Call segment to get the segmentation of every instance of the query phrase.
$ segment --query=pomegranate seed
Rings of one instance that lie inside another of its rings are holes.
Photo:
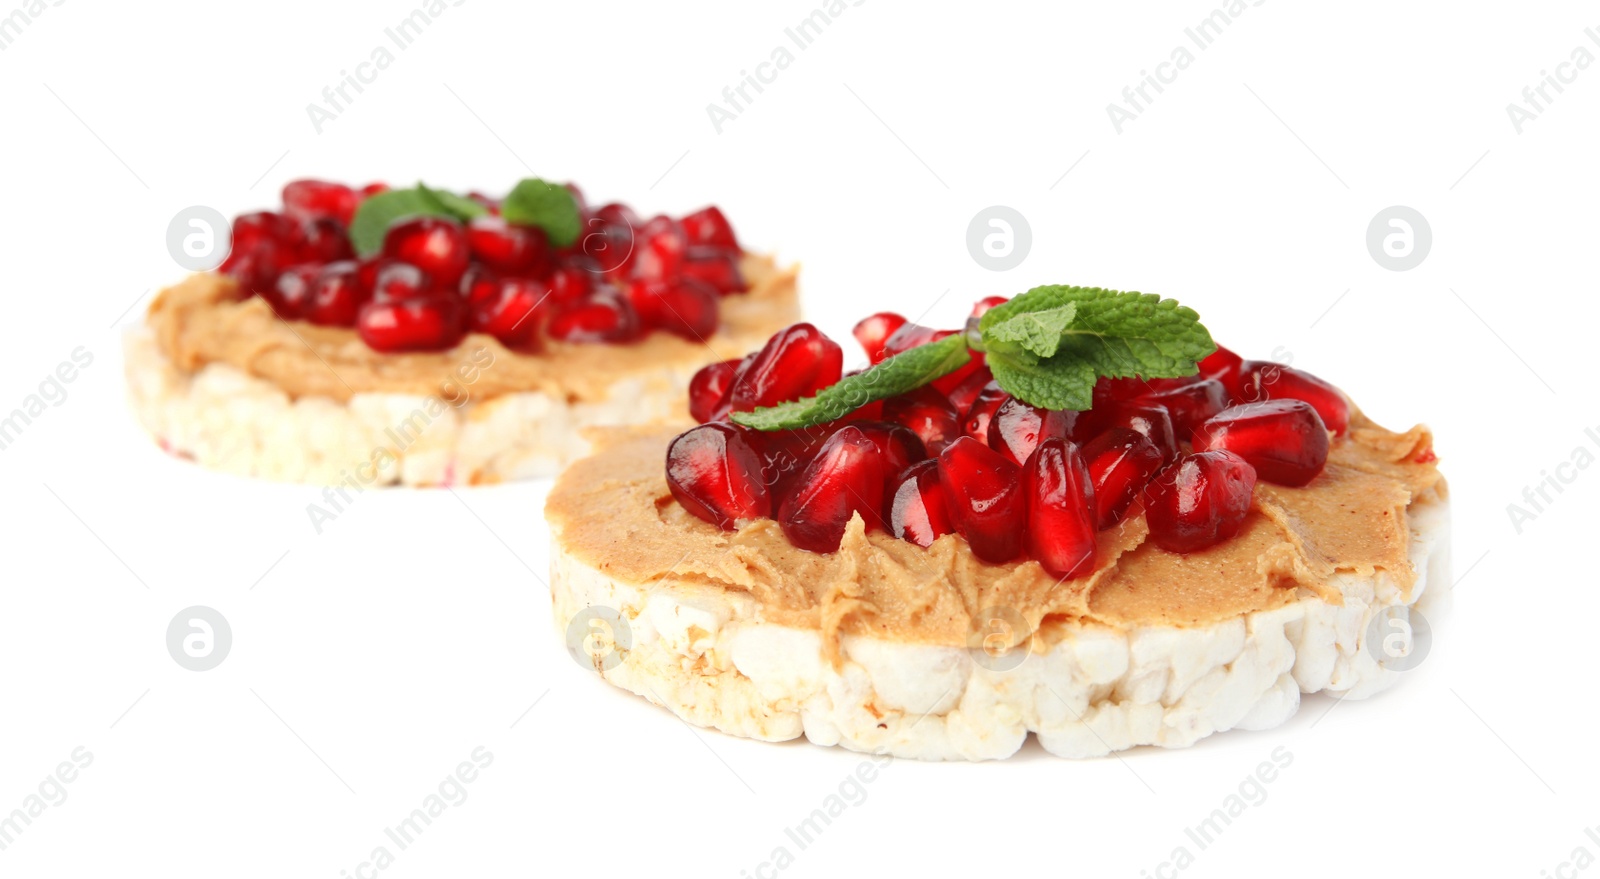
[[[640,228],[644,223],[628,205],[613,202],[602,206],[594,211],[592,215],[603,226],[633,230]]]
[[[730,225],[720,210],[714,206],[709,206],[682,218],[681,223],[689,245],[704,245],[737,252],[740,246]]]
[[[987,444],[1004,455],[1014,463],[1021,464],[1027,461],[1041,441],[1050,437],[1069,438],[1078,415],[1075,411],[1049,410],[1033,406],[1015,398],[1007,398],[995,411],[989,422],[986,437]]]
[[[708,365],[697,371],[690,381],[688,390],[690,415],[697,421],[704,422],[714,420],[720,406],[726,401],[733,378],[741,362],[738,358]]]
[[[320,266],[310,265],[293,266],[278,277],[271,294],[264,296],[280,319],[285,320],[299,319],[311,297],[313,288],[321,271]]]
[[[883,528],[880,506],[884,495],[887,476],[885,456],[873,439],[861,429],[853,425],[840,428],[822,446],[779,507],[778,522],[791,543],[802,549],[823,553],[837,551],[852,515],[860,515],[869,528]]]
[[[1178,435],[1187,437],[1205,421],[1225,409],[1228,404],[1228,394],[1221,382],[1214,380],[1204,380],[1194,381],[1184,378],[1183,383],[1175,386],[1157,387],[1137,398],[1138,403],[1160,405],[1167,409],[1174,428]]]
[[[849,425],[862,431],[878,448],[884,459],[885,476],[897,474],[916,462],[924,460],[929,457],[921,440],[914,432],[898,424],[867,420],[851,421]]]
[[[335,219],[327,218],[317,218],[304,221],[295,232],[295,250],[297,261],[321,264],[334,261],[352,259],[354,254],[345,226]]]
[[[983,389],[994,379],[988,367],[982,367],[964,379],[953,389],[945,394],[956,412],[964,416]]]
[[[952,331],[940,331],[907,321],[902,324],[889,335],[883,346],[884,359],[950,335]]]
[[[680,268],[681,276],[704,282],[723,295],[746,291],[748,286],[740,270],[737,254],[723,251],[708,251],[703,247],[690,246],[687,251],[685,259]]]
[[[638,231],[636,256],[633,261],[632,274],[635,279],[658,280],[674,279],[679,276],[684,259],[687,245],[683,229],[677,222],[665,216],[656,216],[649,221]]]
[[[1003,563],[1013,559],[1021,552],[1026,523],[1026,498],[1020,483],[1021,468],[971,436],[959,438],[941,452],[938,458],[940,479],[951,501],[951,518],[978,558],[993,563]]]
[[[715,290],[707,285],[689,278],[681,278],[673,281],[653,280],[635,280],[628,287],[628,297],[644,325],[661,329],[692,341],[704,341],[716,331],[719,323],[719,298]]]
[[[852,333],[864,350],[872,364],[877,364],[888,356],[885,350],[885,344],[892,335],[907,323],[907,319],[900,315],[892,312],[880,312],[858,322],[853,329]]]
[[[498,274],[483,266],[474,264],[470,266],[463,275],[458,288],[459,296],[470,305],[498,297],[504,284]]]
[[[1082,447],[1081,454],[1088,468],[1093,488],[1096,528],[1103,530],[1120,522],[1139,493],[1162,466],[1165,459],[1160,449],[1146,436],[1128,428],[1113,427]]]
[[[786,497],[805,469],[815,458],[822,446],[837,430],[839,426],[817,425],[812,427],[785,431],[749,431],[746,435],[750,443],[760,456],[763,476],[774,498]],[[717,419],[725,417],[727,409],[723,408]]]
[[[940,482],[938,461],[930,459],[913,464],[889,483],[885,505],[888,512],[887,528],[896,537],[927,548],[939,537],[956,531],[952,518],[949,499]]]
[[[748,441],[749,431],[734,424],[715,423],[697,426],[676,437],[669,446],[666,455],[667,482],[674,498],[690,513],[725,530],[733,530],[739,521],[771,516],[772,502],[767,483],[762,477],[761,460]]]
[[[307,179],[290,181],[283,187],[282,198],[286,212],[292,215],[310,219],[323,218],[332,219],[345,226],[351,221],[361,197],[350,187],[338,183]]]
[[[376,258],[364,261],[358,266],[357,274],[365,289],[369,290],[374,301],[396,301],[436,295],[432,282],[428,275],[416,266],[386,258]]]
[[[1299,399],[1311,404],[1317,411],[1327,428],[1339,436],[1347,431],[1349,420],[1349,405],[1342,392],[1332,385],[1310,373],[1273,363],[1256,361],[1245,361],[1241,370],[1239,402],[1257,402],[1274,399]]]
[[[1243,361],[1241,357],[1225,347],[1218,345],[1215,351],[1198,363],[1200,377],[1221,382],[1227,391],[1230,400],[1237,401],[1240,388],[1240,375]]]
[[[1307,402],[1293,398],[1241,405],[1227,409],[1203,423],[1194,436],[1194,450],[1199,451],[1225,449],[1238,455],[1253,467],[1261,480],[1296,487],[1308,484],[1323,470],[1329,451],[1328,432],[1318,412]]]
[[[1093,570],[1097,545],[1093,491],[1090,475],[1077,447],[1061,437],[1051,436],[1041,440],[1023,466],[1027,504],[1027,551],[1053,576],[1069,579],[1083,576]]]
[[[524,278],[507,278],[502,281],[496,294],[468,303],[468,324],[470,329],[492,335],[510,349],[528,348],[535,340],[540,323],[539,314],[545,302],[546,288],[540,281]]]
[[[243,214],[236,217],[232,224],[232,252],[247,253],[255,250],[258,245],[268,241],[280,244],[292,244],[299,234],[295,221],[278,213],[261,211]]]
[[[225,261],[219,268],[220,272],[236,280],[245,296],[253,294],[269,297],[273,294],[277,280],[283,269],[283,249],[276,241],[266,240],[255,245],[253,250],[246,252],[235,247]]]
[[[1005,401],[1012,398],[997,383],[991,380],[982,387],[966,412],[963,422],[963,429],[966,435],[984,443],[988,442],[989,425],[994,414]]]
[[[1149,438],[1167,461],[1175,460],[1179,451],[1175,430],[1169,412],[1162,406],[1153,404],[1125,403],[1113,407],[1104,417],[1104,423],[1095,423],[1090,433],[1096,435],[1102,431],[1117,427],[1128,428]]]
[[[549,249],[546,233],[538,227],[514,225],[497,216],[484,216],[473,219],[468,225],[466,232],[471,257],[500,272],[516,275],[536,274],[535,270],[544,261]]]
[[[554,270],[550,278],[550,298],[553,303],[562,303],[579,299],[590,294],[594,290],[593,274],[581,268],[570,266],[564,266]]]
[[[1241,529],[1250,509],[1256,474],[1251,465],[1238,455],[1226,450],[1212,450],[1185,455],[1161,470],[1144,488],[1145,512],[1152,542],[1171,552],[1186,553],[1204,549],[1236,535]]]
[[[384,255],[413,265],[421,269],[440,286],[455,289],[468,264],[470,253],[466,232],[461,225],[453,220],[436,216],[417,216],[393,224],[385,234],[382,251]]]
[[[366,298],[358,276],[358,263],[348,260],[331,263],[322,268],[312,288],[309,299],[304,310],[304,318],[314,324],[329,326],[353,326],[360,307]]]
[[[882,418],[908,428],[920,438],[928,454],[936,455],[962,434],[961,419],[946,397],[930,387],[924,386],[883,401]]]
[[[570,342],[588,343],[603,342],[627,342],[636,340],[642,331],[638,315],[626,298],[609,288],[603,288],[583,299],[565,303],[557,307],[547,329],[552,337]]]
[[[981,316],[993,308],[1008,301],[1010,297],[1000,296],[990,296],[982,299],[975,303],[970,313],[970,317],[976,318]]]
[[[810,323],[797,323],[775,334],[751,361],[741,367],[734,380],[730,396],[732,411],[747,411],[809,396],[839,380],[842,370],[842,349]]]
[[[409,351],[437,351],[450,349],[460,342],[465,332],[462,303],[455,299],[424,296],[395,301],[375,301],[367,303],[359,311],[356,325],[359,336],[374,350],[389,353]]]
[[[389,191],[390,187],[386,183],[378,182],[374,182],[366,185],[361,188],[360,193],[363,197],[369,197]]]

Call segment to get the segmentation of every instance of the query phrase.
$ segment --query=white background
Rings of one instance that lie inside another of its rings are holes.
[[[1119,135],[1105,112],[1216,6],[1210,2],[922,5],[873,0],[848,8],[720,135],[705,112],[816,6],[811,2],[497,5],[476,0],[449,8],[319,135],[305,108],[371,52],[414,3],[66,3],[47,7],[0,56],[5,128],[0,138],[1,414],[20,404],[79,345],[95,360],[0,458],[5,503],[0,622],[0,813],[15,808],[80,744],[94,761],[0,856],[0,876],[350,876],[397,823],[480,744],[495,758],[454,805],[380,875],[752,875],[780,844],[796,855],[785,876],[934,873],[1153,876],[1178,844],[1196,855],[1183,877],[1278,873],[1539,876],[1569,859],[1600,819],[1592,739],[1597,467],[1587,470],[1518,535],[1505,509],[1600,427],[1594,384],[1597,68],[1585,71],[1519,135],[1504,108],[1570,54],[1600,18],[1588,4],[1263,3],[1249,8]],[[595,200],[625,199],[647,214],[720,203],[748,246],[802,262],[807,313],[838,339],[867,311],[892,308],[954,326],[975,298],[1059,281],[1158,292],[1198,308],[1217,339],[1250,357],[1282,356],[1341,385],[1380,423],[1432,425],[1453,490],[1458,597],[1425,663],[1379,699],[1345,705],[1314,697],[1280,730],[1219,735],[1187,751],[1138,750],[1119,759],[1061,761],[1031,745],[1010,761],[970,766],[893,762],[815,843],[801,852],[783,836],[864,760],[843,750],[758,743],[697,730],[600,682],[568,659],[550,620],[542,485],[364,495],[318,537],[305,514],[319,490],[220,477],[164,455],[131,422],[123,400],[120,340],[155,288],[182,277],[163,244],[167,220],[192,203],[233,212],[275,204],[279,185],[300,175],[500,190],[526,174],[578,181]],[[190,604],[215,606],[232,622],[233,653],[208,673],[180,669],[163,646],[167,621]],[[1030,219],[1035,247],[1019,269],[986,272],[966,252],[967,222],[991,204],[1011,205]],[[1385,271],[1365,249],[1368,220],[1394,203],[1416,207],[1431,221],[1433,251],[1414,271]],[[1204,852],[1184,836],[1280,746],[1294,763]]]

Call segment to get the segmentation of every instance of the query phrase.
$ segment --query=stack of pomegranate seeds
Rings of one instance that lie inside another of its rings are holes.
[[[708,207],[676,220],[662,215],[642,222],[628,206],[613,203],[588,211],[578,190],[570,187],[580,211],[584,231],[571,247],[554,248],[542,228],[512,224],[501,218],[497,201],[473,194],[489,213],[465,223],[447,217],[423,215],[401,220],[389,227],[379,254],[357,260],[347,231],[361,201],[388,188],[380,183],[356,189],[337,183],[298,179],[283,188],[283,211],[247,213],[233,220],[233,249],[219,271],[236,279],[245,293],[263,297],[281,319],[355,328],[370,348],[385,352],[448,350],[470,332],[488,333],[515,350],[537,350],[545,337],[572,342],[628,343],[656,329],[701,341],[718,329],[719,297],[747,289],[739,268],[741,249],[731,227],[717,207]]]
[[[1348,424],[1348,405],[1341,392],[1306,372],[1275,364],[1243,360],[1223,347],[1201,362],[1199,374],[1187,378],[1100,380],[1090,411],[1052,411],[1029,405],[1002,390],[976,354],[973,363],[923,388],[864,406],[835,422],[803,429],[763,432],[733,424],[729,415],[812,395],[841,379],[841,348],[808,323],[785,328],[753,355],[702,368],[690,386],[690,411],[702,424],[677,437],[666,452],[667,479],[674,497],[693,514],[730,531],[749,519],[775,518],[792,544],[817,553],[837,551],[852,514],[868,525],[924,547],[945,534],[961,534],[977,557],[993,564],[1031,557],[1056,577],[1080,577],[1094,570],[1098,533],[1142,513],[1155,544],[1174,553],[1203,550],[1236,535],[1245,523],[1257,478],[1291,487],[1309,484],[1326,465],[1331,432],[1342,435]],[[853,332],[873,362],[948,335],[886,312],[864,319]],[[973,309],[976,316],[1002,300],[986,299]]]

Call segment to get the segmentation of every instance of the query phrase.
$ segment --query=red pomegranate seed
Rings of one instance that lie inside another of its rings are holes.
[[[1160,405],[1167,409],[1177,435],[1187,437],[1205,421],[1225,409],[1228,404],[1228,394],[1221,382],[1214,380],[1198,380],[1182,379],[1182,384],[1155,387],[1149,392],[1137,398],[1137,403]]]
[[[889,335],[883,346],[883,354],[886,358],[937,340],[951,334],[951,331],[940,331],[907,321],[902,324]]]
[[[392,259],[379,257],[362,261],[357,268],[358,279],[374,301],[389,302],[438,295],[429,276],[418,267]]]
[[[1213,450],[1184,455],[1157,473],[1144,489],[1145,513],[1152,541],[1158,546],[1171,552],[1186,553],[1204,549],[1236,535],[1241,529],[1250,509],[1256,474],[1250,464],[1231,451]]]
[[[420,267],[436,284],[446,288],[455,289],[469,262],[470,252],[466,232],[460,224],[450,219],[434,216],[417,216],[397,222],[389,228],[384,237],[383,255]]]
[[[299,237],[298,224],[293,220],[278,213],[262,211],[243,214],[236,217],[232,224],[232,253],[247,253],[255,250],[258,245],[268,241],[286,245],[294,243]]]
[[[437,351],[448,350],[460,342],[465,332],[462,303],[458,299],[423,296],[405,300],[369,302],[359,310],[356,326],[359,336],[374,350],[389,353],[409,351]]]
[[[940,483],[938,461],[931,459],[913,464],[889,482],[885,503],[888,515],[887,528],[897,538],[928,548],[940,536],[955,532],[948,496]]]
[[[669,446],[666,455],[666,475],[671,494],[690,513],[725,530],[735,530],[739,521],[767,517],[772,514],[772,499],[763,473],[760,459],[748,440],[749,431],[729,423],[714,423],[697,426],[676,437]]]
[[[1122,521],[1129,508],[1148,482],[1161,468],[1165,460],[1162,453],[1148,437],[1128,428],[1112,427],[1082,447],[1081,454],[1089,469],[1095,503],[1095,522],[1097,529],[1106,529]]]
[[[852,333],[864,350],[872,364],[877,364],[888,356],[885,350],[886,341],[898,330],[907,323],[907,319],[900,315],[892,312],[880,312],[863,319],[854,326]]]
[[[977,397],[988,384],[994,380],[989,368],[981,367],[972,374],[963,379],[957,386],[946,394],[952,407],[959,414],[963,416],[972,406]]]
[[[1023,466],[1027,504],[1027,552],[1054,576],[1069,579],[1082,576],[1093,571],[1097,544],[1093,490],[1089,472],[1077,447],[1061,437],[1050,436],[1039,443]]]
[[[304,311],[304,318],[314,324],[328,326],[353,326],[360,307],[367,298],[358,278],[358,263],[347,260],[328,264],[323,267],[317,277]]]
[[[715,290],[707,285],[689,278],[682,278],[671,281],[653,280],[635,280],[629,284],[628,297],[645,326],[661,329],[689,340],[702,342],[715,333],[719,323],[719,298]]]
[[[1240,385],[1241,370],[1243,361],[1240,356],[1219,344],[1215,351],[1198,363],[1199,377],[1221,382],[1228,394],[1230,401],[1237,401]]]
[[[953,521],[978,558],[993,563],[1003,563],[1013,559],[1021,552],[1026,524],[1026,496],[1020,483],[1021,468],[972,437],[961,437],[942,451],[938,457],[940,480],[949,496]]]
[[[514,275],[537,274],[536,270],[544,261],[549,249],[545,232],[538,227],[514,225],[497,216],[484,216],[473,219],[468,225],[466,233],[471,257],[497,271]]]
[[[963,428],[966,435],[983,443],[987,443],[990,423],[994,414],[1005,401],[1012,398],[997,383],[991,380],[982,387],[964,415]]]
[[[1331,384],[1307,372],[1269,362],[1245,361],[1241,370],[1239,402],[1258,402],[1275,399],[1296,399],[1305,401],[1315,408],[1328,429],[1341,436],[1347,431],[1349,420],[1349,404],[1342,392]]]
[[[881,505],[888,476],[884,454],[869,435],[855,425],[841,427],[825,442],[779,506],[778,522],[791,543],[802,549],[823,553],[837,551],[852,514],[859,514],[869,528],[882,528]]]
[[[468,303],[468,325],[471,330],[492,335],[509,349],[528,349],[536,340],[548,288],[541,282],[526,278],[507,278],[501,282],[496,294]]]
[[[625,204],[613,202],[604,205],[596,209],[591,216],[603,226],[633,230],[640,228],[644,223],[633,210]]]
[[[1070,438],[1079,413],[1072,411],[1049,410],[1033,406],[1015,398],[1007,398],[995,411],[989,422],[986,437],[987,444],[1004,455],[1014,463],[1021,464],[1027,461],[1041,441],[1049,437]]]
[[[751,445],[759,455],[762,463],[762,472],[774,498],[787,497],[792,487],[826,441],[839,429],[840,425],[818,425],[807,428],[779,431],[748,431],[746,435]],[[720,420],[726,417],[726,400],[720,412],[714,420]]]
[[[1087,436],[1095,436],[1103,431],[1118,427],[1128,428],[1149,438],[1168,462],[1178,456],[1179,448],[1176,434],[1169,412],[1161,405],[1134,403],[1123,403],[1114,406],[1102,415],[1091,415],[1091,423],[1083,434]]]
[[[458,290],[460,297],[470,305],[498,297],[504,283],[498,274],[484,266],[473,264],[464,272]]]
[[[253,294],[269,298],[273,295],[277,280],[283,269],[283,248],[274,241],[269,240],[258,243],[249,253],[234,247],[229,256],[219,268],[220,272],[236,280],[244,297]]]
[[[682,277],[701,281],[709,285],[721,295],[743,292],[749,288],[740,270],[737,253],[722,251],[709,251],[703,247],[690,246],[680,269]]]
[[[270,295],[264,295],[278,317],[283,320],[294,320],[301,317],[312,296],[312,290],[321,272],[321,267],[316,265],[299,265],[286,270],[279,276]]]
[[[886,476],[896,474],[913,464],[929,457],[921,440],[914,432],[898,424],[868,420],[852,420],[848,424],[860,430],[878,447],[883,457]]]
[[[554,270],[550,277],[550,296],[552,303],[563,303],[582,298],[593,291],[595,274],[580,268],[569,266],[563,266]]]
[[[976,318],[981,316],[993,308],[1008,301],[1010,297],[1000,296],[991,296],[981,299],[975,303],[970,313],[970,317]]]
[[[676,279],[680,274],[687,245],[683,229],[677,222],[666,216],[656,216],[640,228],[636,237],[636,250],[632,265],[632,276],[637,279],[654,280]]]
[[[730,396],[732,411],[747,411],[809,396],[839,380],[842,372],[842,349],[810,323],[797,323],[775,334],[750,361],[741,367],[734,380]]]
[[[924,386],[883,401],[882,418],[908,428],[920,438],[928,454],[936,455],[962,434],[961,419],[946,397],[930,387]]]
[[[384,192],[389,191],[390,187],[386,183],[378,182],[373,182],[364,186],[360,189],[360,193],[364,198],[379,194]]]
[[[354,253],[345,226],[336,220],[329,218],[317,218],[304,221],[295,233],[295,252],[298,261],[320,264],[354,258]]]
[[[738,252],[740,247],[732,228],[720,210],[714,206],[709,206],[682,218],[681,223],[689,245],[711,246],[721,249]]]
[[[1259,478],[1266,481],[1295,487],[1306,485],[1322,472],[1328,456],[1330,443],[1325,425],[1317,411],[1307,401],[1283,399],[1232,407],[1204,422],[1194,435],[1194,450],[1199,451],[1225,449],[1238,455],[1253,466]]]
[[[690,415],[699,423],[714,420],[719,408],[726,400],[730,386],[741,360],[733,359],[707,365],[696,372],[690,381],[688,390]]]
[[[628,342],[639,338],[642,328],[637,314],[626,297],[608,288],[602,288],[590,296],[557,306],[548,326],[550,336],[564,341],[581,343]]]
[[[350,187],[338,183],[307,179],[290,181],[283,187],[282,197],[286,213],[305,218],[328,218],[347,226],[353,216],[361,197]]]

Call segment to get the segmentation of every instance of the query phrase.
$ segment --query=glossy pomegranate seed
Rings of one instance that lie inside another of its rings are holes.
[[[236,217],[232,224],[232,253],[249,253],[265,242],[274,242],[284,246],[294,243],[299,236],[298,223],[282,214],[262,211],[243,214]]]
[[[877,364],[888,356],[885,350],[886,341],[898,330],[907,323],[907,318],[892,312],[880,312],[863,319],[853,327],[852,333],[862,347],[872,364]]]
[[[1149,438],[1167,461],[1173,460],[1179,452],[1177,437],[1170,415],[1164,406],[1138,403],[1124,403],[1114,407],[1103,416],[1103,421],[1099,418],[1093,418],[1092,433],[1096,435],[1102,431],[1117,427],[1128,428]]]
[[[975,303],[970,313],[970,317],[979,318],[988,311],[999,305],[1009,301],[1009,297],[1001,296],[992,296],[981,299]]]
[[[323,267],[317,277],[303,313],[305,319],[315,324],[327,326],[354,326],[359,309],[367,297],[358,278],[358,263],[347,260],[328,264]]]
[[[840,426],[819,425],[808,428],[780,431],[748,431],[746,437],[761,459],[763,477],[774,498],[786,497],[805,469],[814,459],[824,443],[838,430]],[[723,408],[717,419],[725,417],[727,409]]]
[[[938,461],[930,459],[913,464],[889,483],[885,504],[888,530],[897,537],[927,548],[939,537],[956,531],[951,514],[949,497],[940,484]]]
[[[284,267],[283,249],[277,242],[268,240],[257,243],[251,251],[242,251],[236,246],[218,270],[222,273],[237,280],[243,296],[254,294],[269,298],[274,294],[276,282]]]
[[[304,218],[328,218],[347,226],[353,216],[361,198],[354,190],[344,184],[308,179],[290,181],[282,189],[282,199],[287,213]]]
[[[772,510],[771,494],[762,474],[761,461],[748,441],[749,431],[725,422],[697,426],[676,437],[668,447],[666,458],[667,481],[673,497],[690,513],[725,530],[735,530],[739,521],[771,516]]]
[[[1021,484],[1021,468],[971,436],[960,438],[943,450],[938,457],[940,480],[950,498],[951,518],[978,558],[993,563],[1003,563],[1013,559],[1021,552],[1026,525],[1026,496]]]
[[[955,411],[964,417],[978,396],[989,383],[993,381],[993,375],[987,367],[981,367],[964,379],[950,391],[946,395]]]
[[[779,506],[777,521],[791,543],[800,548],[815,552],[837,551],[851,516],[859,514],[869,528],[883,528],[880,508],[884,495],[887,476],[885,457],[877,444],[861,429],[853,425],[841,428],[825,442]]]
[[[468,303],[468,325],[471,330],[492,335],[509,349],[528,349],[535,340],[541,322],[540,317],[546,298],[547,289],[542,282],[526,278],[506,278],[494,295]]]
[[[498,274],[484,266],[474,264],[470,266],[463,275],[458,288],[459,296],[470,305],[498,297],[504,284]]]
[[[720,210],[713,205],[682,217],[681,224],[690,246],[700,245],[738,252],[740,246],[730,225]]]
[[[989,423],[986,438],[987,445],[1004,455],[1014,463],[1021,464],[1027,461],[1041,441],[1049,437],[1070,438],[1079,413],[1072,411],[1049,410],[1033,406],[1015,398],[1007,398],[995,411]]]
[[[1315,408],[1305,401],[1285,399],[1241,405],[1227,409],[1205,422],[1194,435],[1194,450],[1199,451],[1225,449],[1238,455],[1253,466],[1259,478],[1274,483],[1296,487],[1306,485],[1322,472],[1328,456],[1330,444],[1325,425]]]
[[[592,215],[602,226],[632,230],[636,230],[642,226],[643,222],[632,208],[624,204],[613,202],[604,205],[596,209]]]
[[[684,259],[687,245],[683,229],[677,222],[665,216],[656,216],[639,229],[636,239],[636,251],[632,266],[632,274],[635,279],[658,280],[674,279],[679,276]]]
[[[737,254],[723,251],[708,251],[703,247],[690,246],[679,270],[684,278],[691,278],[706,283],[722,295],[747,291],[748,287],[740,269]]]
[[[1146,436],[1128,428],[1112,427],[1082,447],[1081,455],[1088,468],[1093,488],[1096,529],[1104,530],[1122,521],[1129,508],[1148,482],[1161,468],[1165,459],[1160,449]]]
[[[420,268],[440,287],[455,289],[469,262],[470,252],[466,232],[460,224],[450,219],[434,216],[417,216],[397,222],[389,228],[384,237],[382,254]]]
[[[1243,361],[1240,356],[1219,344],[1215,351],[1198,363],[1199,377],[1218,381],[1225,387],[1231,401],[1237,402],[1240,389],[1241,370]]]
[[[581,268],[570,266],[563,266],[554,270],[549,278],[551,303],[563,303],[582,298],[590,294],[594,288],[594,274]]]
[[[364,186],[360,189],[360,193],[363,198],[379,194],[390,190],[390,188],[386,183],[378,182],[373,182]]]
[[[1026,549],[1053,576],[1071,579],[1093,571],[1097,544],[1093,489],[1089,472],[1076,446],[1061,437],[1051,436],[1042,440],[1026,460],[1023,467],[1027,505]]]
[[[637,314],[626,297],[605,287],[587,297],[557,306],[548,326],[548,332],[554,338],[570,342],[592,343],[607,342],[613,343],[634,341],[639,338],[642,328]]]
[[[1182,384],[1154,388],[1149,392],[1137,398],[1137,403],[1159,405],[1168,410],[1176,435],[1187,437],[1205,421],[1225,409],[1228,404],[1228,394],[1221,382],[1209,379],[1196,381],[1182,379]]]
[[[1342,392],[1331,384],[1309,373],[1279,364],[1256,361],[1245,361],[1241,371],[1239,402],[1257,402],[1275,399],[1296,399],[1305,401],[1315,408],[1328,429],[1342,436],[1347,431],[1349,420],[1349,404]]]
[[[409,351],[440,351],[450,349],[460,342],[465,332],[462,303],[457,298],[417,297],[400,301],[369,302],[359,310],[356,326],[359,336],[374,350],[389,353]]]
[[[988,440],[990,422],[994,414],[1005,401],[1012,398],[997,383],[991,380],[982,387],[965,414],[963,422],[963,429],[966,435],[986,444]]]
[[[335,219],[327,218],[308,219],[300,225],[295,234],[295,253],[298,261],[320,264],[354,258],[354,253],[345,226]]]
[[[270,295],[264,295],[278,317],[284,320],[292,320],[300,318],[311,297],[313,288],[321,271],[321,267],[314,265],[299,265],[284,271],[278,278]]]
[[[715,290],[700,282],[686,277],[670,281],[654,280],[635,280],[628,287],[628,297],[645,326],[658,328],[692,341],[703,342],[716,331],[719,324],[719,297]]]
[[[810,323],[798,323],[776,333],[750,361],[741,367],[735,378],[730,396],[732,411],[748,411],[810,396],[839,380],[842,372],[842,349]]]
[[[889,335],[883,346],[884,359],[950,335],[952,331],[940,331],[907,321],[902,324]]]
[[[357,275],[364,288],[370,291],[370,297],[377,302],[396,301],[436,295],[432,280],[419,267],[387,258],[377,258],[364,261],[358,265]]]
[[[696,372],[690,381],[688,390],[690,415],[699,423],[714,420],[720,406],[726,401],[731,384],[741,360],[733,359],[707,365]]]
[[[850,421],[849,425],[861,430],[878,448],[884,459],[885,475],[894,475],[915,463],[929,458],[921,439],[914,432],[899,424],[877,421]]]
[[[882,418],[908,428],[920,438],[928,454],[936,455],[962,434],[961,419],[946,397],[930,387],[924,386],[883,401]]]
[[[533,274],[546,258],[549,248],[545,232],[537,227],[510,224],[498,216],[484,216],[473,219],[468,225],[466,231],[469,250],[472,258],[499,272],[514,275]]]
[[[1144,489],[1145,513],[1152,541],[1158,546],[1171,552],[1186,553],[1204,549],[1236,535],[1241,529],[1250,509],[1256,474],[1250,463],[1228,450],[1213,450],[1184,455],[1157,473]]]

